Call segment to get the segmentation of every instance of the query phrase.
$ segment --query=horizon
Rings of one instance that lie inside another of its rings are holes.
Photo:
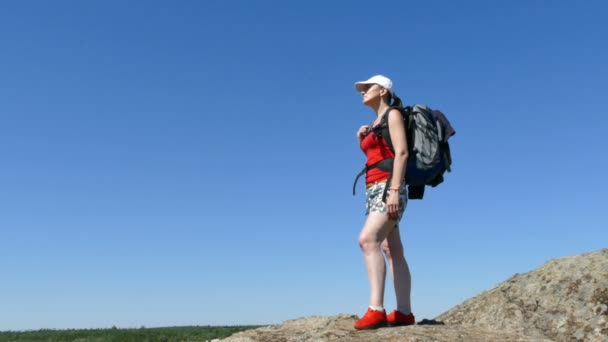
[[[270,324],[263,324],[243,325],[239,324],[225,325],[194,325],[172,326],[150,326],[130,327],[122,327],[118,326],[106,327],[80,328],[64,328],[60,329],[52,328],[45,328],[25,330],[0,330],[0,333],[21,333],[45,331],[54,331],[89,330],[112,330],[116,329],[123,330],[154,329],[160,329],[167,328],[165,329],[194,328],[211,328],[234,327],[261,327],[273,325],[282,324],[290,320],[294,320],[303,319],[312,316],[303,316],[288,319],[284,321]],[[516,275],[524,275],[540,268],[547,263],[554,260],[601,251],[605,249],[608,250],[608,246],[602,249],[581,253],[582,254],[567,255],[551,259],[544,262],[536,268],[522,273],[515,273],[499,284],[502,284],[511,278]],[[456,305],[432,318],[433,319],[451,310],[467,301],[484,293],[492,288],[488,288]],[[347,313],[339,313],[336,315],[345,314],[349,314]],[[417,318],[417,322],[423,320]],[[311,315],[315,317],[319,315]]]
[[[85,329],[101,327],[156,327],[266,325],[314,315],[365,314],[369,296],[367,277],[357,238],[365,218],[362,180],[353,198],[352,183],[365,161],[354,136],[359,127],[372,121],[374,113],[362,104],[353,84],[378,73],[392,78],[396,94],[407,104],[423,103],[446,114],[457,134],[450,139],[453,164],[442,185],[426,189],[424,200],[409,200],[400,230],[412,276],[412,310],[417,320],[432,318],[516,274],[528,272],[553,259],[607,248],[608,232],[604,213],[608,192],[604,171],[608,165],[604,152],[608,80],[607,26],[603,24],[608,5],[600,1],[551,3],[520,1],[498,4],[480,1],[386,2],[382,7],[368,2],[328,3],[316,0],[286,4],[265,0],[253,3],[233,0],[135,3],[114,1],[4,3],[0,14],[4,53],[0,58],[0,154],[3,166],[0,170],[0,270],[0,331]],[[385,307],[389,312],[395,308],[391,279],[387,275]]]

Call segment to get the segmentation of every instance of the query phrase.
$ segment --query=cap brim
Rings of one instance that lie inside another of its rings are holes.
[[[372,84],[378,84],[375,82],[361,81],[363,82],[356,82],[355,84],[355,88],[358,92],[362,92],[364,90],[365,86]],[[392,90],[385,87],[382,87],[388,90],[388,92],[392,94],[393,93]]]
[[[372,82],[363,81],[361,82],[356,82],[355,85],[355,89],[359,92],[363,91],[365,87],[366,86],[370,84],[375,84]]]

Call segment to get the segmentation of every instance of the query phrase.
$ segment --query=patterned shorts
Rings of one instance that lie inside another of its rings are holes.
[[[386,203],[382,201],[382,198],[386,184],[386,182],[377,182],[373,184],[373,185],[366,189],[366,216],[371,212],[387,213],[387,208]],[[405,186],[403,186],[400,191],[399,210],[399,221],[403,215],[405,209],[407,205],[407,190]],[[387,191],[387,197],[390,195]]]

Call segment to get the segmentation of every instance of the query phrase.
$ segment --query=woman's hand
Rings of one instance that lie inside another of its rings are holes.
[[[369,126],[367,125],[362,125],[357,132],[357,137],[360,142],[365,136],[368,130]]]
[[[400,196],[399,192],[390,190],[388,195],[386,205],[387,203],[387,213],[389,217],[389,219],[394,221],[398,220],[399,216],[399,204]]]

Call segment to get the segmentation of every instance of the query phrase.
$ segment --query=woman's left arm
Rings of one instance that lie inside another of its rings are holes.
[[[393,166],[393,173],[391,181],[390,188],[400,188],[405,177],[406,166],[408,155],[407,135],[402,114],[399,110],[393,109],[388,114],[389,132],[393,145],[395,156]]]
[[[403,118],[401,113],[397,109],[393,109],[388,114],[389,133],[393,144],[395,155],[391,180],[390,184],[386,184],[389,186],[389,195],[387,198],[387,213],[390,219],[397,220],[399,216],[399,200],[401,187],[405,177],[406,167],[408,156],[407,135]]]

